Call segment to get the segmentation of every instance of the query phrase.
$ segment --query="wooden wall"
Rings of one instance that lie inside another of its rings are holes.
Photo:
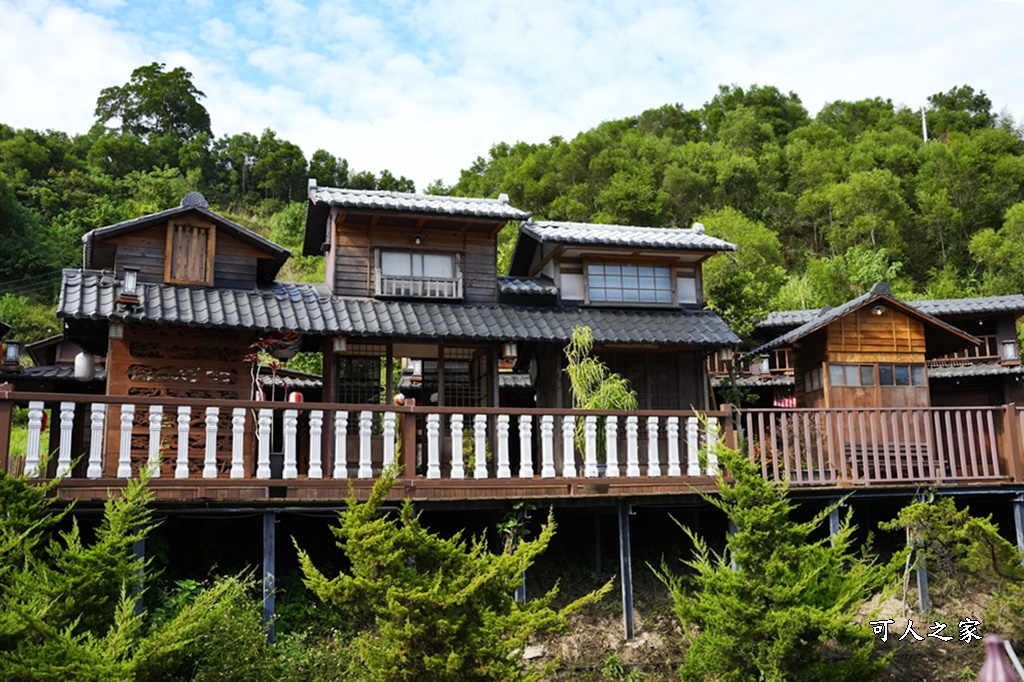
[[[828,361],[837,363],[884,362],[923,363],[925,358],[925,341],[923,323],[883,305],[883,314],[877,316],[873,311],[873,306],[866,306],[831,323],[827,328],[827,345]]]
[[[134,396],[249,400],[251,395],[251,378],[248,364],[244,360],[253,338],[248,330],[210,330],[161,325],[125,324],[123,339],[110,339],[107,357],[107,394],[113,396]],[[201,471],[205,442],[205,412],[195,407],[190,416],[190,468]],[[163,420],[162,441],[166,446],[161,476],[172,476],[177,449],[177,413],[165,412]],[[133,465],[138,465],[147,458],[148,411],[141,406],[136,413],[133,432]],[[120,438],[120,416],[113,407],[107,417],[106,460],[108,474],[114,475]],[[218,467],[227,471],[230,457],[231,413],[222,409],[219,416]]]
[[[462,257],[463,301],[471,303],[492,303],[497,301],[496,236],[500,224],[454,223],[444,227],[432,226],[424,221],[408,221],[410,225],[383,224],[378,215],[363,220],[340,213],[335,221],[335,235],[332,243],[333,267],[329,264],[328,281],[333,280],[333,290],[337,295],[374,296],[378,248],[386,248],[414,252],[458,253]],[[422,245],[414,245],[413,240],[418,234],[422,239]]]

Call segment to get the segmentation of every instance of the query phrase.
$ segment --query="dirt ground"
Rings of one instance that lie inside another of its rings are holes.
[[[541,663],[557,656],[562,661],[554,680],[646,680],[650,682],[679,679],[675,671],[685,655],[683,632],[671,611],[668,595],[646,594],[636,603],[636,635],[632,640],[624,641],[621,610],[616,608],[593,609],[576,617],[569,633],[533,644],[527,652],[527,657]],[[902,599],[892,598],[882,603],[872,602],[864,612],[865,628],[873,620],[893,619],[887,642],[877,642],[875,652],[880,656],[891,655],[891,661],[878,680],[909,682],[963,682],[975,680],[984,660],[984,650],[981,641],[965,643],[958,639],[958,622],[966,617],[982,621],[977,633],[987,635],[979,606],[969,602],[957,604],[947,603],[939,612],[923,616],[911,610],[904,614]],[[954,637],[948,642],[928,636],[936,619],[948,626],[937,634]],[[911,634],[899,641],[906,631],[908,619],[913,621],[913,629],[924,641],[916,641]]]

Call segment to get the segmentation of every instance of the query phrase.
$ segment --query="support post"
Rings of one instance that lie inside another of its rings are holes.
[[[133,589],[133,594],[135,599],[134,606],[134,612],[137,616],[141,616],[144,609],[143,598],[143,594],[145,570],[145,552],[146,538],[143,536],[133,543],[133,557],[138,564],[138,583]],[[142,528],[136,528],[137,533]]]
[[[923,555],[923,545],[919,538],[913,538],[914,546],[918,551],[918,555],[916,563],[916,577],[919,594],[919,613],[924,614],[930,612],[930,605],[928,579],[926,562]],[[919,494],[916,498],[917,501],[925,501],[925,497]]]
[[[1014,517],[1018,550],[1024,554],[1024,495],[1017,495],[1013,501],[1013,513]],[[1024,557],[1022,557],[1022,563],[1024,563]]]
[[[9,395],[13,390],[13,385],[9,383],[0,384],[0,394],[4,394],[0,398],[0,472],[7,472],[9,452],[11,424],[12,420],[13,398]]]
[[[838,505],[832,509],[829,514],[829,521],[830,541],[834,547],[836,537],[839,533],[841,522],[839,511],[839,505]]]
[[[275,640],[275,590],[276,568],[276,513],[272,511],[265,511],[262,515],[263,543],[263,620],[268,642],[272,644]]]
[[[416,478],[416,415],[412,412],[401,414],[400,432],[401,430],[401,454],[404,471],[404,477],[411,481]],[[415,407],[415,399],[407,399],[406,406]]]
[[[622,591],[623,623],[625,639],[629,640],[633,638],[635,634],[633,607],[633,590],[631,568],[631,546],[630,539],[629,518],[631,511],[631,505],[624,500],[619,500],[618,507],[619,540],[620,558],[620,570]]]

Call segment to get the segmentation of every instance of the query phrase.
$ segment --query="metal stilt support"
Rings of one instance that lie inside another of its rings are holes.
[[[144,606],[143,601],[143,593],[145,573],[144,563],[145,559],[145,551],[146,539],[143,537],[133,543],[133,556],[135,560],[139,562],[138,577],[138,584],[133,590],[135,598],[134,611],[136,615],[142,615]]]
[[[633,609],[633,590],[631,568],[631,550],[629,520],[632,506],[623,500],[619,500],[618,506],[619,541],[620,557],[620,571],[622,590],[623,622],[625,639],[632,639],[635,634],[635,629]]]
[[[275,626],[274,619],[276,606],[275,601],[276,555],[276,513],[271,511],[265,511],[262,516],[263,540],[263,621],[269,643],[275,643]]]
[[[841,522],[839,510],[840,508],[838,505],[829,512],[829,525],[830,539],[833,547],[835,543],[835,538],[838,534],[840,530]]]
[[[1013,510],[1015,525],[1018,550],[1022,553],[1022,563],[1024,563],[1024,495],[1017,495],[1013,501]]]

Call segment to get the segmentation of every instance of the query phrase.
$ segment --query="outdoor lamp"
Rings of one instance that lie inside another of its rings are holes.
[[[6,366],[16,366],[20,365],[20,361],[21,343],[16,341],[7,341],[4,346],[3,359],[3,364]]]
[[[134,268],[125,268],[123,272],[123,278],[122,295],[126,297],[131,297],[133,298],[138,296],[138,280],[139,270]]]

